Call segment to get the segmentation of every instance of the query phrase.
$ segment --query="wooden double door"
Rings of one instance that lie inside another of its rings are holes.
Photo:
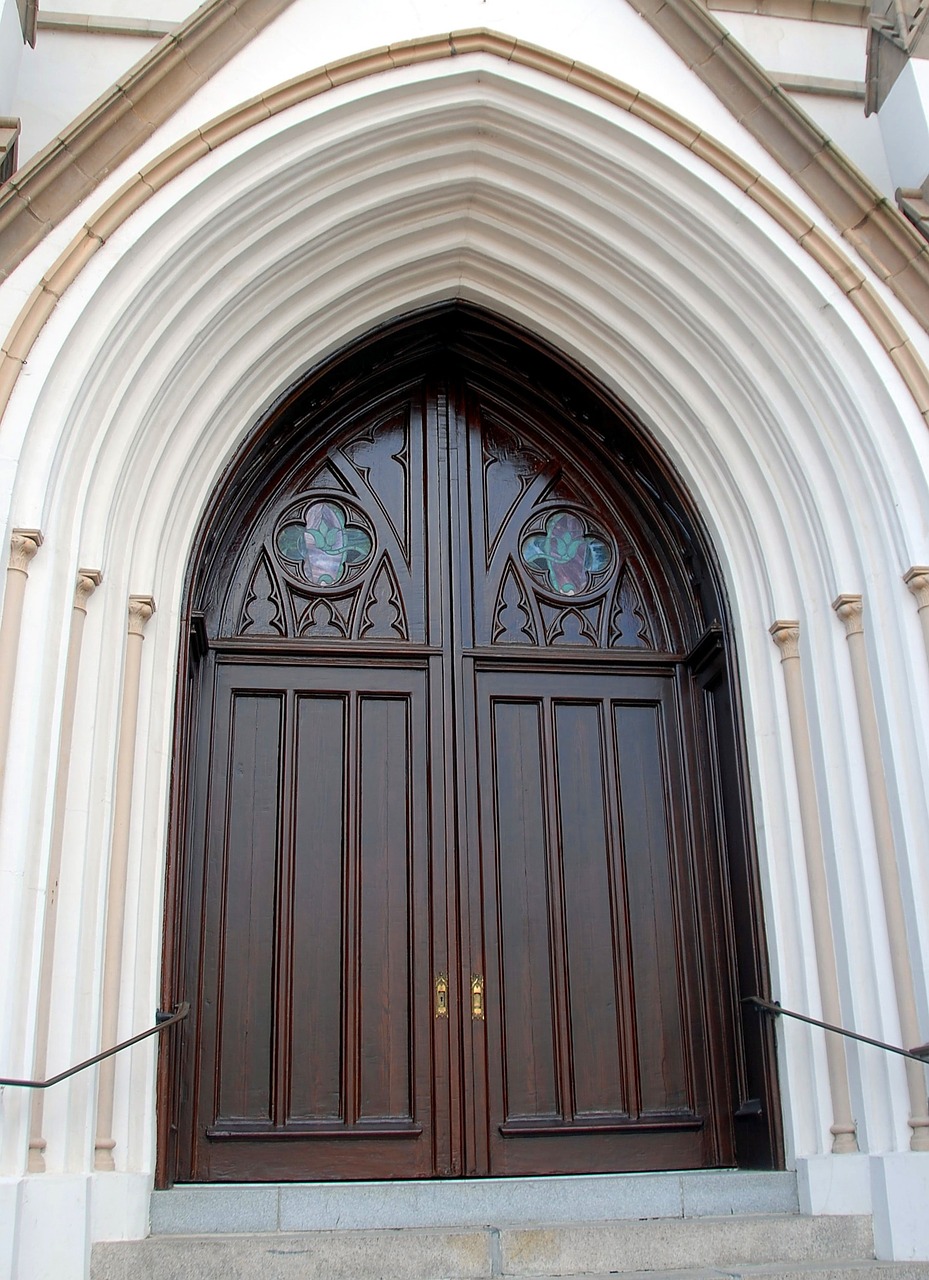
[[[713,738],[684,651],[693,601],[677,580],[671,541],[642,525],[645,497],[548,413],[520,411],[458,370],[436,368],[346,412],[312,445],[289,446],[269,486],[220,531],[207,557],[180,730],[188,742],[180,820],[175,990],[195,1007],[178,1056],[171,1117],[178,1179],[357,1179],[686,1168],[734,1164],[733,1103],[737,1067],[725,878],[715,816]]]

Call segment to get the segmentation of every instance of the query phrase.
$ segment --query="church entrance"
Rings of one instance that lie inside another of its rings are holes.
[[[162,1077],[160,1181],[368,1179],[652,1170],[777,1163],[777,1136],[768,1032],[739,1013],[740,981],[762,982],[763,962],[746,830],[723,605],[691,514],[622,411],[516,334],[465,309],[446,308],[372,338],[288,395],[221,484],[195,554],[189,586],[190,646],[180,685],[165,990],[194,1009]]]

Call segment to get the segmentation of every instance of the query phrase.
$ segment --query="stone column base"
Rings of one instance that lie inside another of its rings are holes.
[[[875,1255],[878,1259],[902,1261],[918,1260],[929,1261],[929,1152],[892,1152],[870,1157],[870,1179],[872,1195]]]
[[[870,1214],[872,1209],[869,1156],[862,1153],[826,1154],[797,1158],[798,1195],[801,1213],[808,1215],[847,1215]]]

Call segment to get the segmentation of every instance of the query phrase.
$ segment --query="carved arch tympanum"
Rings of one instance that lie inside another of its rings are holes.
[[[164,999],[190,999],[194,1013],[161,1073],[159,1180],[244,1180],[444,1176],[777,1165],[781,1148],[769,1031],[740,1012],[740,996],[767,988],[725,598],[701,524],[675,477],[634,418],[570,365],[516,329],[472,308],[448,305],[406,318],[371,335],[294,386],[252,434],[215,493],[194,550],[185,598],[189,637],[179,683]]]

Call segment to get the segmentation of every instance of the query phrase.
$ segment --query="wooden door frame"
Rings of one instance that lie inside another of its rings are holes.
[[[208,642],[197,588],[210,578],[210,565],[230,521],[247,519],[260,500],[262,475],[286,473],[305,441],[304,429],[312,420],[314,447],[334,434],[344,416],[376,402],[386,386],[397,388],[452,354],[501,394],[544,405],[600,454],[621,450],[623,466],[640,479],[642,504],[663,518],[667,544],[661,550],[709,623],[692,640],[685,658],[689,690],[682,703],[693,724],[700,722],[714,744],[715,778],[707,819],[721,828],[723,856],[713,910],[723,922],[715,961],[731,977],[732,1007],[724,1012],[736,1031],[729,1073],[736,1095],[716,1100],[735,1115],[737,1163],[744,1168],[783,1168],[783,1139],[773,1029],[769,1021],[743,1011],[740,998],[768,990],[768,971],[757,857],[752,829],[746,752],[731,622],[721,572],[699,514],[669,463],[631,412],[564,356],[513,324],[470,305],[447,303],[416,312],[374,330],[291,386],[261,418],[218,481],[193,543],[182,599],[182,638],[177,681],[164,924],[162,1007],[188,997],[196,1007],[196,992],[182,994],[183,950],[193,942],[185,913],[185,841],[192,804],[192,752]],[[175,1176],[181,1063],[197,1023],[193,1020],[161,1046],[158,1069],[156,1186],[170,1186]]]

